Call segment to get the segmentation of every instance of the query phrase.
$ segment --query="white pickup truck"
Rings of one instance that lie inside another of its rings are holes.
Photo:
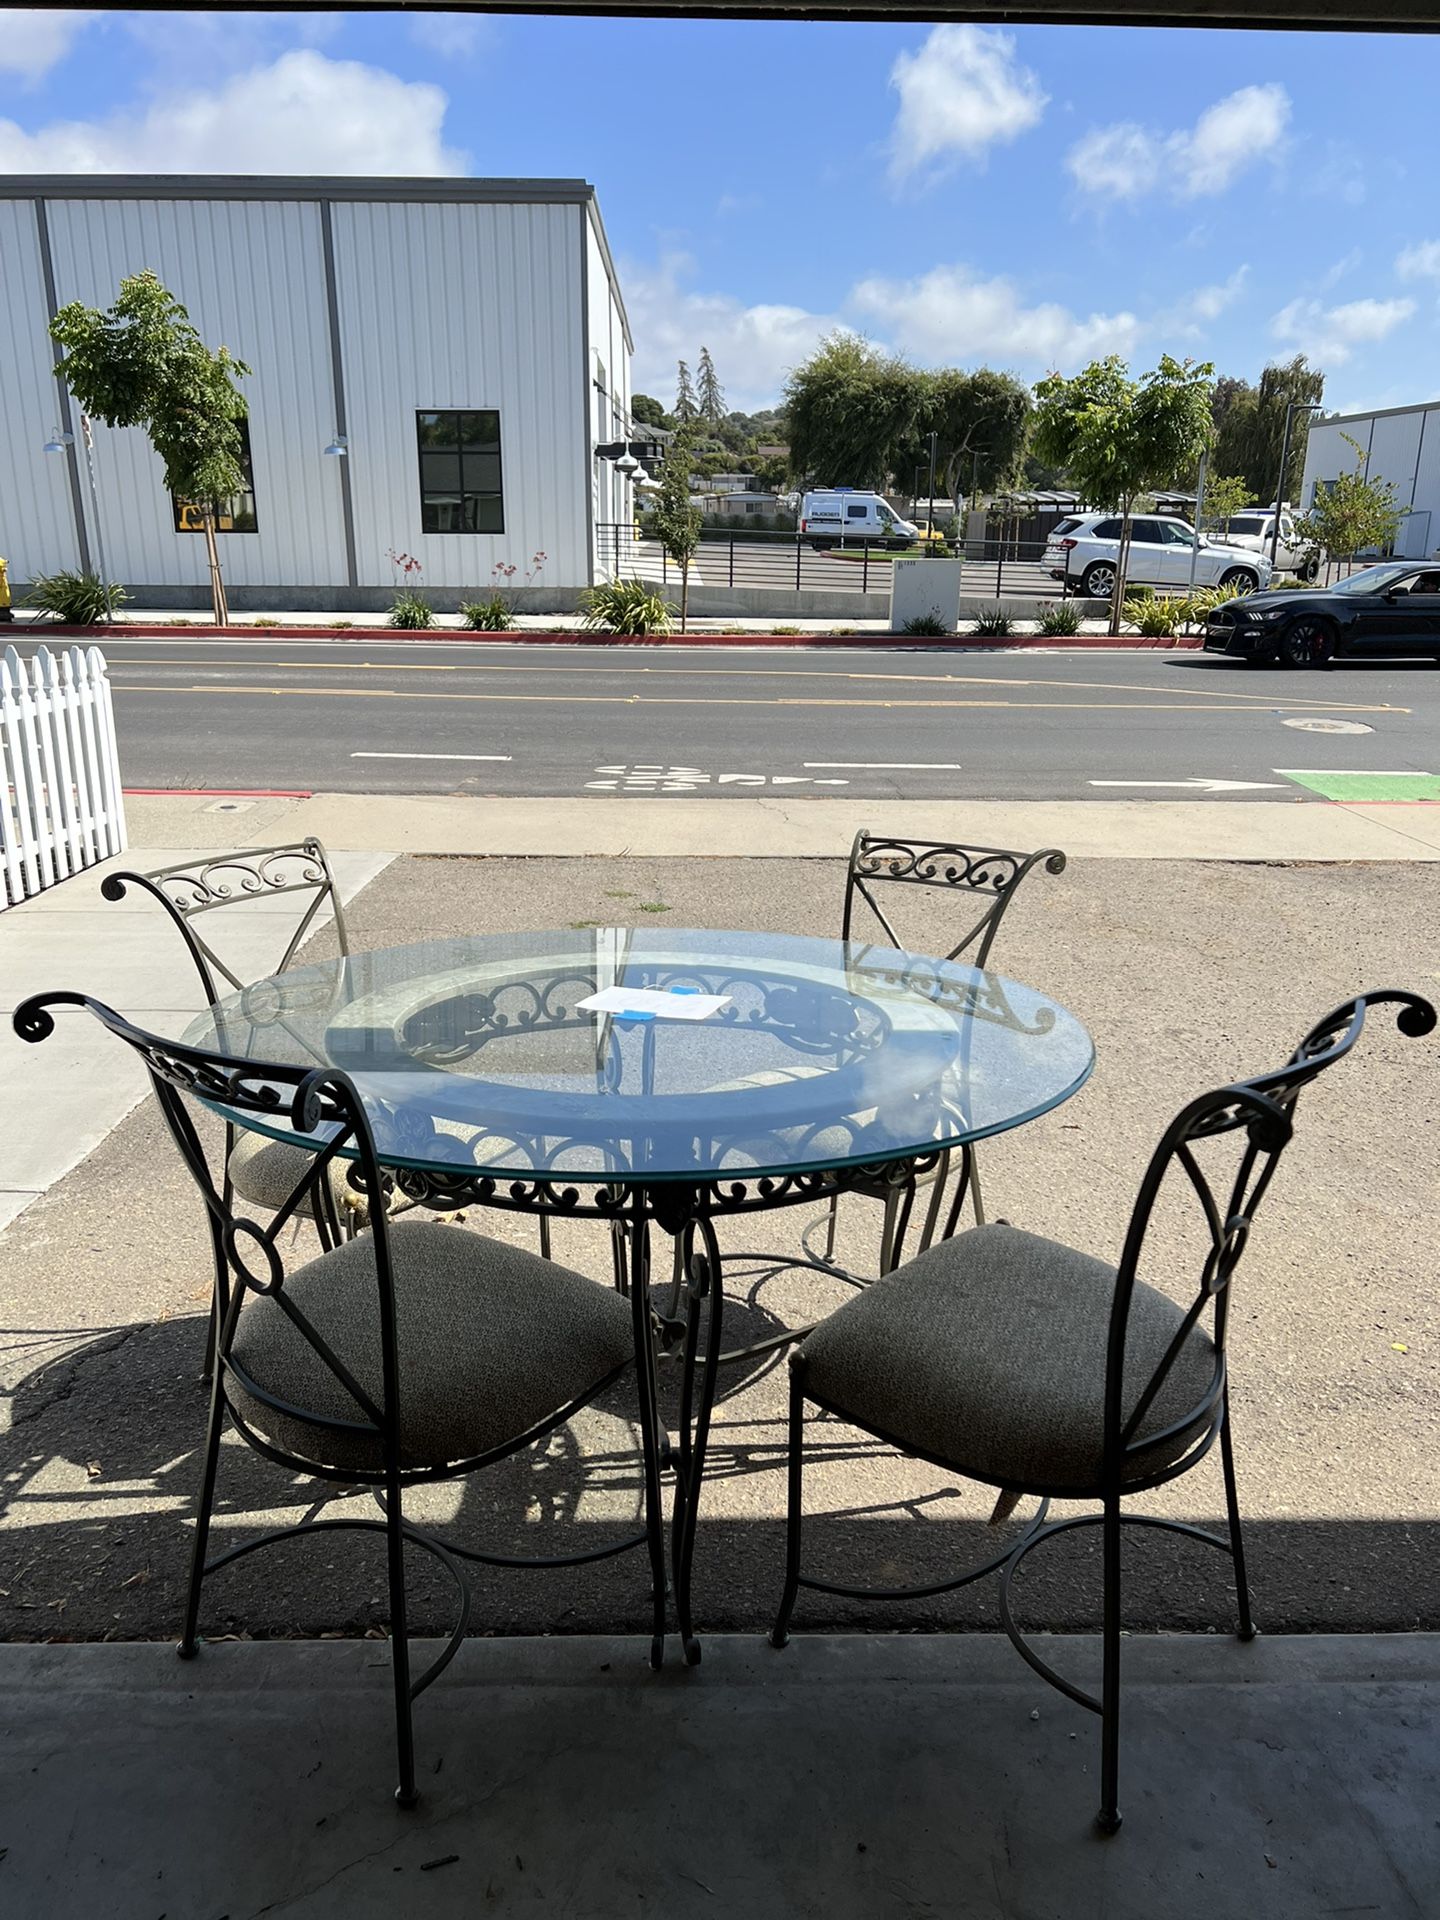
[[[1219,528],[1209,531],[1207,537],[1212,543],[1233,546],[1269,556],[1276,518],[1272,511],[1256,510],[1231,516]],[[1320,550],[1305,542],[1299,534],[1289,511],[1282,508],[1279,515],[1279,529],[1274,561],[1277,575],[1292,574],[1302,580],[1309,581],[1319,576]]]

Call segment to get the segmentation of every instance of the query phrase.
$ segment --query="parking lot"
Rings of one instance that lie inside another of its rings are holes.
[[[894,555],[874,548],[816,550],[788,535],[728,534],[707,529],[690,573],[691,586],[889,594]],[[1060,598],[1064,588],[1040,564],[1040,547],[1028,542],[1015,558],[986,558],[979,543],[963,556],[962,593],[969,598]],[[617,573],[663,584],[678,583],[678,569],[657,541],[640,537],[624,527],[598,528],[602,564],[613,565]]]

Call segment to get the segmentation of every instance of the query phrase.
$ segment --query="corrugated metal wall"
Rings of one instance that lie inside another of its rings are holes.
[[[516,565],[519,585],[536,550],[548,555],[540,583],[555,588],[588,584],[590,571],[583,482],[589,463],[582,409],[581,205],[335,203],[333,214],[343,360],[345,368],[360,584],[390,584],[389,547],[419,558],[426,587],[485,589],[496,561]],[[500,409],[505,531],[498,535],[425,534],[421,531],[415,413],[420,409]]]
[[[7,559],[12,583],[26,582],[40,574],[80,565],[67,459],[41,451],[60,426],[57,390],[51,371],[59,355],[49,338],[35,205],[30,200],[0,202],[0,553]]]
[[[225,344],[254,370],[243,384],[250,408],[250,436],[256,483],[257,533],[220,536],[226,579],[236,586],[344,583],[344,544],[337,462],[321,456],[335,429],[318,204],[304,202],[55,200],[47,202],[58,300],[109,306],[123,277],[150,267],[184,304],[208,345]],[[203,536],[176,533],[161,464],[141,431],[96,429],[97,464],[109,564],[119,578],[132,583],[204,585],[208,579]]]
[[[1399,557],[1424,558],[1440,547],[1440,409],[1435,407],[1317,424],[1309,434],[1301,499],[1304,506],[1312,504],[1314,484],[1355,470],[1358,463],[1353,440],[1365,453],[1364,476],[1393,484],[1398,504],[1408,512],[1396,537],[1395,550]]]

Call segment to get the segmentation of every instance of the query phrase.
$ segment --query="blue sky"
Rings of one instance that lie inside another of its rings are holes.
[[[335,15],[57,13],[0,8],[0,171],[218,171],[581,176],[595,182],[637,335],[636,388],[672,397],[675,361],[709,345],[733,405],[760,406],[777,398],[785,373],[832,326],[852,327],[924,364],[996,364],[1029,378],[1115,350],[1144,367],[1168,350],[1253,378],[1267,360],[1304,351],[1327,371],[1327,403],[1347,410],[1433,399],[1440,391],[1440,205],[1434,190],[1440,38],[1112,30],[587,20],[365,12]]]

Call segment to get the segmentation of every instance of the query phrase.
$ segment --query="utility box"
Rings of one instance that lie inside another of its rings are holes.
[[[948,634],[958,628],[962,570],[962,562],[957,559],[899,558],[892,563],[891,630],[899,632],[912,620],[924,618],[937,620]]]

